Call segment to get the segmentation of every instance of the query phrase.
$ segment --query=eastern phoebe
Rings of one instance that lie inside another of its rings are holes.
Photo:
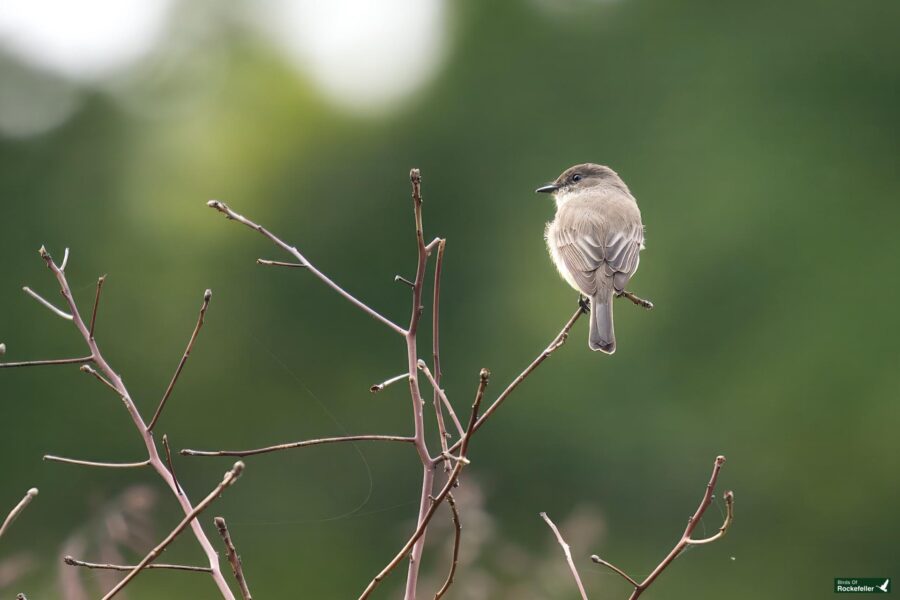
[[[553,194],[557,207],[555,219],[546,226],[545,237],[552,260],[562,276],[571,286],[590,299],[590,323],[589,348],[611,354],[616,350],[612,308],[613,296],[625,294],[625,287],[639,266],[639,251],[643,248],[644,232],[640,211],[627,186],[610,167],[585,162],[567,169],[554,182],[538,188],[536,192]]]

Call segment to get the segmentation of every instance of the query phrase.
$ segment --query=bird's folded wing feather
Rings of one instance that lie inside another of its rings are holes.
[[[616,291],[622,291],[627,282],[637,269],[639,261],[639,252],[643,245],[643,227],[635,226],[624,232],[619,232],[606,235],[585,232],[572,228],[557,230],[555,240],[558,251],[571,275],[584,293],[590,295],[597,291],[600,283],[596,277],[612,278]]]

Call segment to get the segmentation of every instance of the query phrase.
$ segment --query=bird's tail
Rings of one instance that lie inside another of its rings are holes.
[[[591,350],[612,354],[615,352],[616,346],[613,321],[613,297],[612,290],[600,289],[591,299],[589,346]]]

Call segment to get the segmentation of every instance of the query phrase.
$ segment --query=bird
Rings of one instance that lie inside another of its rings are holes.
[[[886,579],[884,583],[882,585],[878,586],[877,587],[883,592],[888,592],[889,589],[890,579]]]
[[[554,181],[537,188],[536,193],[551,193],[556,203],[556,217],[545,226],[545,238],[550,257],[563,279],[590,301],[589,348],[611,355],[616,349],[612,307],[614,296],[628,295],[635,303],[649,308],[653,305],[630,294],[624,288],[638,269],[641,251],[644,247],[644,229],[639,208],[628,187],[614,170],[607,166],[591,163],[584,163],[568,168]]]

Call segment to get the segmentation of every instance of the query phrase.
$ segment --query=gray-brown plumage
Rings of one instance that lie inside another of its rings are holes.
[[[569,168],[552,183],[538,188],[537,192],[552,193],[557,205],[556,217],[546,226],[545,237],[551,258],[562,276],[568,283],[591,301],[589,347],[612,355],[616,348],[612,308],[614,295],[622,293],[639,266],[639,251],[643,249],[644,233],[640,211],[628,188],[618,175],[608,167],[591,163],[586,163]]]

